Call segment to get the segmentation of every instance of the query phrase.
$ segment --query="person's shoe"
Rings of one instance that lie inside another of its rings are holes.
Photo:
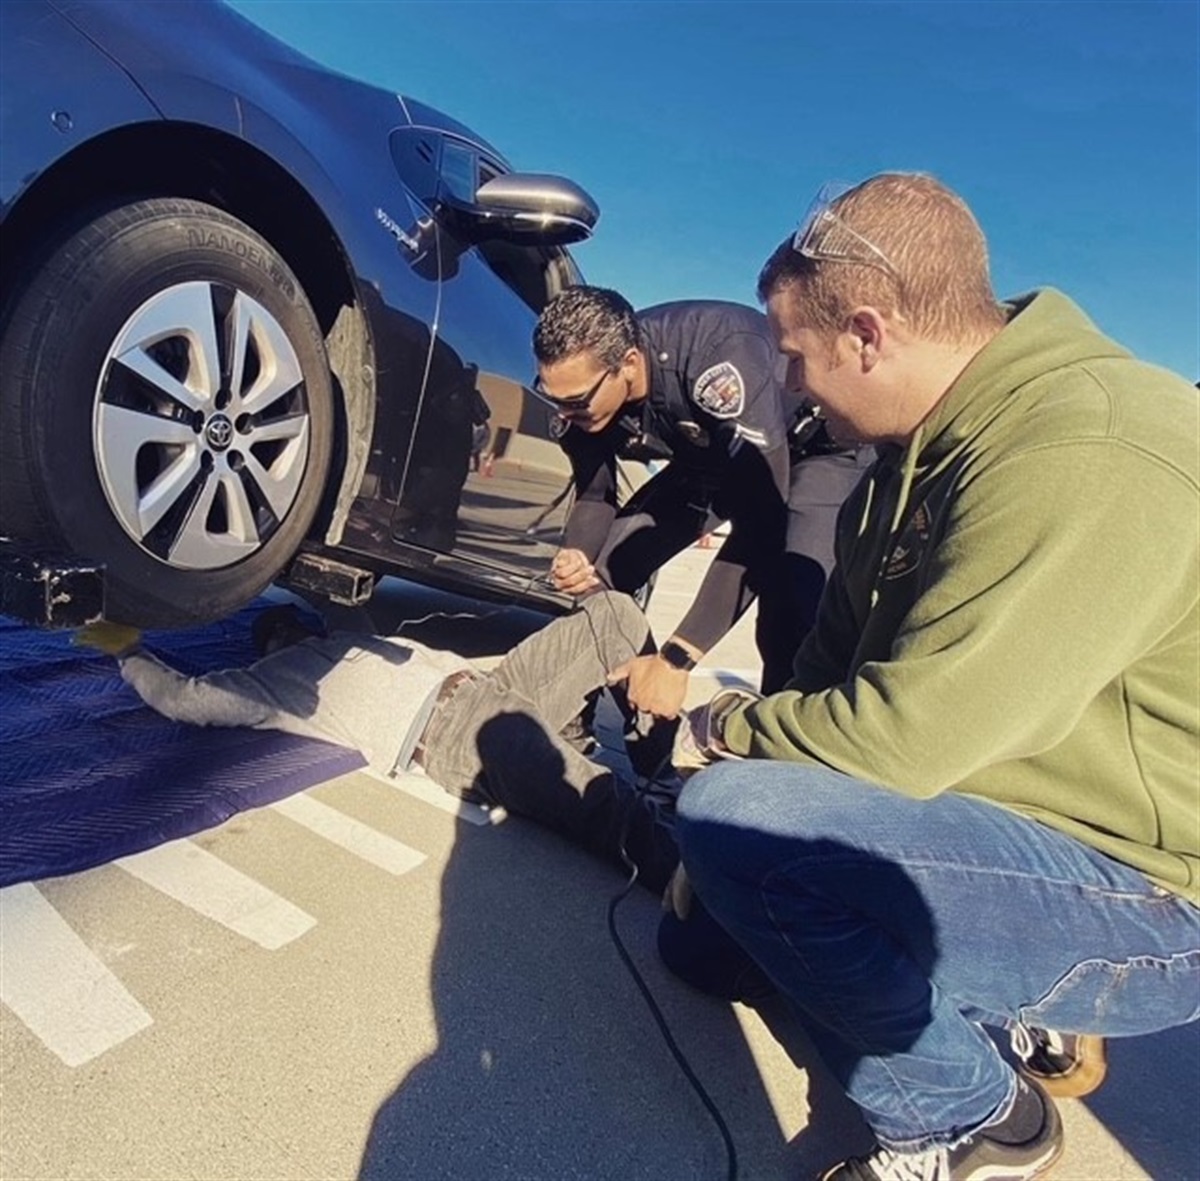
[[[663,964],[679,979],[701,992],[724,1001],[734,1001],[753,1006],[777,994],[777,988],[751,958],[716,921],[698,899],[694,899],[686,919],[680,919],[672,909],[665,909],[660,921],[657,936],[658,951]]]
[[[1053,1102],[1033,1085],[1019,1079],[1016,1101],[1004,1119],[976,1131],[951,1148],[943,1146],[903,1154],[880,1146],[871,1156],[854,1158],[839,1163],[821,1175],[821,1181],[1029,1181],[1046,1176],[1063,1150],[1063,1131]]]
[[[1010,1032],[1012,1049],[1019,1062],[1018,1070],[1038,1083],[1045,1092],[1056,1097],[1080,1097],[1095,1091],[1105,1079],[1107,1065],[1104,1039],[1098,1036],[1061,1033],[1017,1023]]]
[[[581,711],[560,730],[559,737],[586,757],[590,757],[601,747],[596,732],[596,718],[602,689],[596,689],[585,696]]]
[[[572,719],[559,733],[559,737],[570,745],[582,755],[589,757],[599,749],[599,742],[591,726],[591,719],[581,714]]]

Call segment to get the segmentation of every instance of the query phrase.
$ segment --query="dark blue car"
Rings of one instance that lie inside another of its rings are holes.
[[[532,325],[548,297],[580,277],[565,246],[589,235],[599,214],[588,194],[561,177],[514,173],[499,153],[467,128],[423,104],[330,72],[212,0],[173,0],[172,4],[6,0],[2,7],[0,406],[0,534],[104,564],[108,616],[143,626],[168,626],[222,617],[279,577],[349,602],[365,598],[378,575],[394,573],[491,597],[559,603],[540,579],[559,540],[568,467],[548,431],[548,411],[530,394]]]

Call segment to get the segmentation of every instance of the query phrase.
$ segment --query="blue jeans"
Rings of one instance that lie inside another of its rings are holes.
[[[704,769],[686,784],[679,801],[675,835],[695,892],[713,916],[794,1003],[818,1051],[883,1144],[902,1151],[952,1143],[1006,1110],[1016,1079],[981,1025],[1020,1022],[1067,1032],[1120,1036],[1147,1033],[1200,1018],[1200,909],[1152,883],[1145,876],[1044,825],[982,800],[952,793],[918,801],[826,769],[748,759]]]

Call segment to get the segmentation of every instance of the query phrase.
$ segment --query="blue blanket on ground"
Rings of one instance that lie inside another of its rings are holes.
[[[217,825],[242,809],[261,806],[364,765],[358,751],[288,734],[239,728],[201,728],[174,722],[152,711],[121,678],[114,659],[72,644],[70,633],[32,629],[0,615],[0,886],[79,871]],[[269,603],[262,599],[229,619],[190,631],[146,633],[145,647],[188,675],[253,662],[250,622]]]

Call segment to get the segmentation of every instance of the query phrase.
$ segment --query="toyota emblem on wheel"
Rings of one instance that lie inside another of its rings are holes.
[[[570,463],[549,434],[543,409],[526,400],[534,319],[552,294],[583,279],[568,247],[591,236],[600,210],[580,185],[552,173],[515,173],[499,151],[447,112],[326,68],[218,0],[170,5],[170,20],[148,20],[139,0],[64,5],[58,0],[3,2],[0,73],[4,168],[0,168],[4,285],[0,322],[0,536],[103,573],[104,617],[144,628],[181,628],[227,617],[291,574],[296,560],[337,563],[361,586],[387,571],[561,611],[570,601],[537,579],[558,549]]]
[[[222,414],[217,414],[210,419],[205,430],[205,435],[208,443],[215,451],[224,451],[232,442],[234,430],[233,425],[229,418]]]

